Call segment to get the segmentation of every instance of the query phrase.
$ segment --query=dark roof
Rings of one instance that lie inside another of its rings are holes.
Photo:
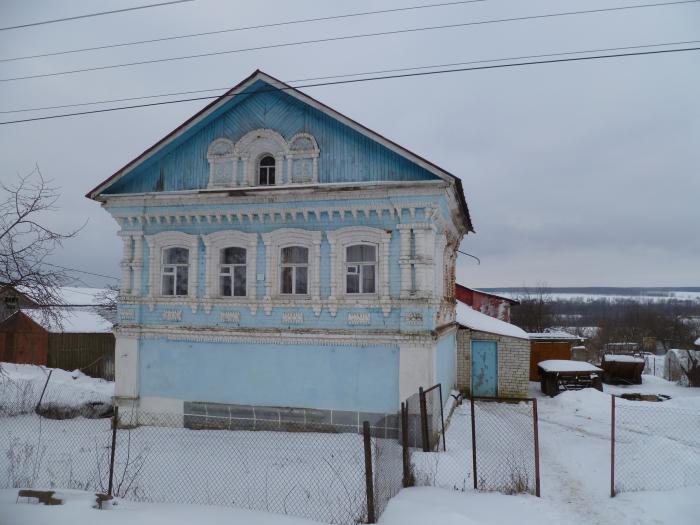
[[[325,104],[258,69],[225,93],[207,105],[161,139],[125,165],[112,175],[88,192],[85,196],[97,201],[98,191],[113,180],[124,174],[136,163],[149,155],[179,132],[182,128],[195,121],[210,109],[226,99],[231,99],[237,90],[257,76],[265,75],[285,89],[301,95],[317,104],[333,114],[349,121],[374,137],[387,142],[402,152],[404,156],[423,162],[451,179],[455,184],[457,197],[465,219],[468,233],[474,231],[461,180],[460,178],[450,173],[433,163],[341,113],[331,108]]]

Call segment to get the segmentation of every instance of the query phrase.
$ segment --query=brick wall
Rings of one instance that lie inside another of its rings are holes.
[[[498,388],[497,396],[502,397],[526,397],[528,392],[530,352],[530,342],[526,340],[460,328],[457,335],[457,388],[462,391],[470,392],[471,388],[471,340],[478,340],[496,341],[498,346]]]

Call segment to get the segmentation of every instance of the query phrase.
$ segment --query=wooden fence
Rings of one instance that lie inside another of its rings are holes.
[[[48,366],[68,370],[80,369],[87,375],[114,381],[114,365],[115,339],[112,333],[58,333],[49,335],[48,346]]]

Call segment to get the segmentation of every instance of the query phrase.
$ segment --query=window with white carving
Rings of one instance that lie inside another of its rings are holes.
[[[376,292],[376,276],[377,250],[375,245],[364,244],[350,245],[346,249],[346,293],[351,294],[367,294]]]
[[[263,186],[270,185],[275,185],[275,173],[276,163],[275,158],[269,155],[265,155],[260,159],[258,173],[259,171],[259,185]]]
[[[161,293],[165,296],[188,296],[189,253],[189,249],[180,247],[172,247],[163,250],[161,273],[162,278]]]
[[[245,248],[235,247],[228,247],[220,250],[219,283],[220,295],[224,297],[237,297],[246,296],[247,272],[246,257],[247,259],[247,252]]]
[[[280,291],[282,294],[305,295],[308,293],[308,248],[300,246],[289,246],[281,249],[281,268]]]

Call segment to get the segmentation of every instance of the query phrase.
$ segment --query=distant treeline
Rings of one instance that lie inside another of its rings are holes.
[[[661,295],[666,296],[673,292],[700,292],[700,287],[688,286],[690,287],[548,287],[549,294],[578,294],[583,296],[588,295],[596,295],[645,296]],[[519,295],[526,294],[532,290],[526,287],[504,287],[500,288],[479,288],[482,290],[498,294]]]

